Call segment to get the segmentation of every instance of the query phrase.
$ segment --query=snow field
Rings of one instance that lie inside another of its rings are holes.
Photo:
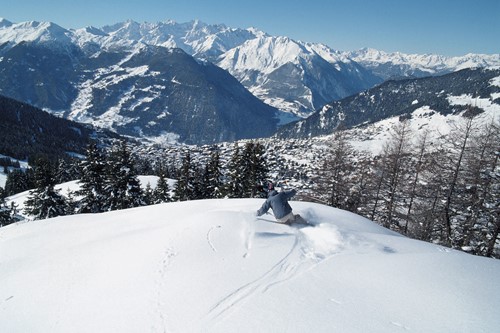
[[[354,214],[321,205],[302,202],[291,202],[295,212],[312,222],[314,226],[291,226],[276,224],[271,214],[258,219],[253,214],[262,203],[262,199],[223,199],[171,203],[99,214],[84,214],[15,224],[0,228],[0,321],[4,332],[378,332],[494,332],[500,325],[497,310],[500,306],[499,261],[470,255],[434,245],[405,238]]]

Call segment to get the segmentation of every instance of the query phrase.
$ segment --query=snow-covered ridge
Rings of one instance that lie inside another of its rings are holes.
[[[305,117],[329,102],[343,98],[372,87],[390,77],[434,75],[471,67],[500,66],[500,55],[486,55],[470,54],[459,57],[446,57],[438,55],[409,55],[397,52],[391,53],[370,49],[348,52],[340,52],[326,45],[292,40],[285,36],[271,36],[254,28],[231,28],[221,24],[207,24],[197,20],[183,23],[168,21],[152,23],[139,23],[131,20],[99,28],[89,27],[73,30],[66,30],[52,23],[27,22],[23,23],[12,23],[3,19],[0,23],[0,42],[8,42],[11,46],[22,41],[44,41],[59,40],[76,45],[92,57],[97,57],[102,50],[127,49],[133,50],[148,45],[162,46],[170,48],[177,47],[198,58],[210,60],[231,73],[249,90],[266,103],[297,116]],[[390,71],[385,67],[379,72],[375,67],[391,63],[394,68]],[[288,81],[284,84],[283,77],[287,77]]]
[[[0,22],[0,44],[8,43],[9,44],[17,44],[23,42],[34,42],[47,43],[51,42],[66,43],[70,43],[71,41],[72,32],[63,28],[58,25],[51,22],[40,22],[34,21],[19,23],[12,23],[3,19]]]
[[[370,48],[365,48],[355,51],[346,52],[347,56],[360,63],[368,65],[385,64],[402,65],[406,65],[414,69],[419,69],[432,75],[442,71],[455,71],[466,68],[496,66],[500,65],[500,54],[468,54],[461,56],[450,57],[434,54],[407,54],[399,52],[394,52],[390,53]]]
[[[71,37],[75,41],[81,43],[95,42],[103,46],[115,44],[131,44],[139,42],[147,44],[182,48],[190,54],[216,53],[221,54],[254,39],[266,39],[272,36],[252,27],[245,29],[228,27],[223,24],[207,24],[198,20],[194,20],[190,22],[180,23],[170,20],[153,23],[146,22],[140,23],[130,20],[99,28],[90,26],[75,30],[65,29],[52,22],[41,22],[33,21],[29,22],[13,23],[0,17],[0,42],[18,43],[24,41],[65,38]],[[318,43],[310,43],[298,41],[294,43],[305,46],[309,51],[314,51],[329,62],[353,60],[363,62],[405,64],[411,64],[416,67],[461,69],[471,67],[480,67],[500,65],[500,54],[487,55],[483,54],[468,54],[463,56],[449,57],[433,54],[406,54],[398,52],[390,53],[370,48],[366,48],[355,51],[335,51],[329,46]],[[279,41],[289,37],[281,36],[276,36]]]
[[[248,39],[255,38],[256,34],[263,34],[251,29],[237,29],[229,28],[224,25],[209,25],[197,20],[184,23],[178,23],[174,21],[169,21],[153,23],[144,22],[140,23],[130,20],[101,28],[89,27],[75,30],[75,42],[81,45],[85,45],[89,43],[95,43],[106,49],[112,49],[118,46],[123,47],[133,47],[137,44],[144,44],[167,47],[177,47],[182,49],[189,54],[203,56],[216,56],[230,49]]]
[[[499,326],[500,287],[497,279],[491,278],[500,274],[500,261],[473,256],[431,244],[407,239],[354,214],[317,204],[292,202],[292,208],[315,225],[301,228],[275,224],[272,215],[258,220],[253,213],[264,201],[257,199],[224,199],[173,203],[99,214],[85,214],[10,225],[0,229],[0,321],[4,331],[43,332],[267,332],[389,332],[494,332]]]

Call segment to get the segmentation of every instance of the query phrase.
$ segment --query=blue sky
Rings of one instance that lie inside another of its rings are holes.
[[[171,19],[181,23],[197,19],[210,24],[223,23],[228,26],[242,28],[255,27],[272,35],[283,35],[304,41],[324,43],[335,49],[346,51],[369,47],[389,52],[396,51],[407,53],[431,53],[452,56],[470,53],[500,53],[500,0],[275,0],[140,0],[0,0],[0,16],[13,22],[34,21],[51,21],[67,28],[79,28],[91,25],[100,27],[131,19],[140,22],[157,22]]]

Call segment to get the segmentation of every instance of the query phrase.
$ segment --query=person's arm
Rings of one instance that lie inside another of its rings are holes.
[[[257,216],[260,216],[266,213],[269,209],[271,207],[270,204],[269,200],[266,200],[261,207],[257,212]]]
[[[296,195],[297,191],[294,189],[288,191],[286,191],[285,194],[286,199],[289,199]]]

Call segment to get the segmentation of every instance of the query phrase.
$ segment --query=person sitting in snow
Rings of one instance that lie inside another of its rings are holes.
[[[274,186],[271,182],[269,185],[268,197],[256,214],[258,216],[265,214],[271,208],[276,219],[278,223],[289,224],[296,223],[303,224],[307,224],[307,221],[302,218],[299,214],[294,215],[291,207],[288,200],[295,196],[296,192],[294,189],[285,191],[277,192],[274,188]]]

